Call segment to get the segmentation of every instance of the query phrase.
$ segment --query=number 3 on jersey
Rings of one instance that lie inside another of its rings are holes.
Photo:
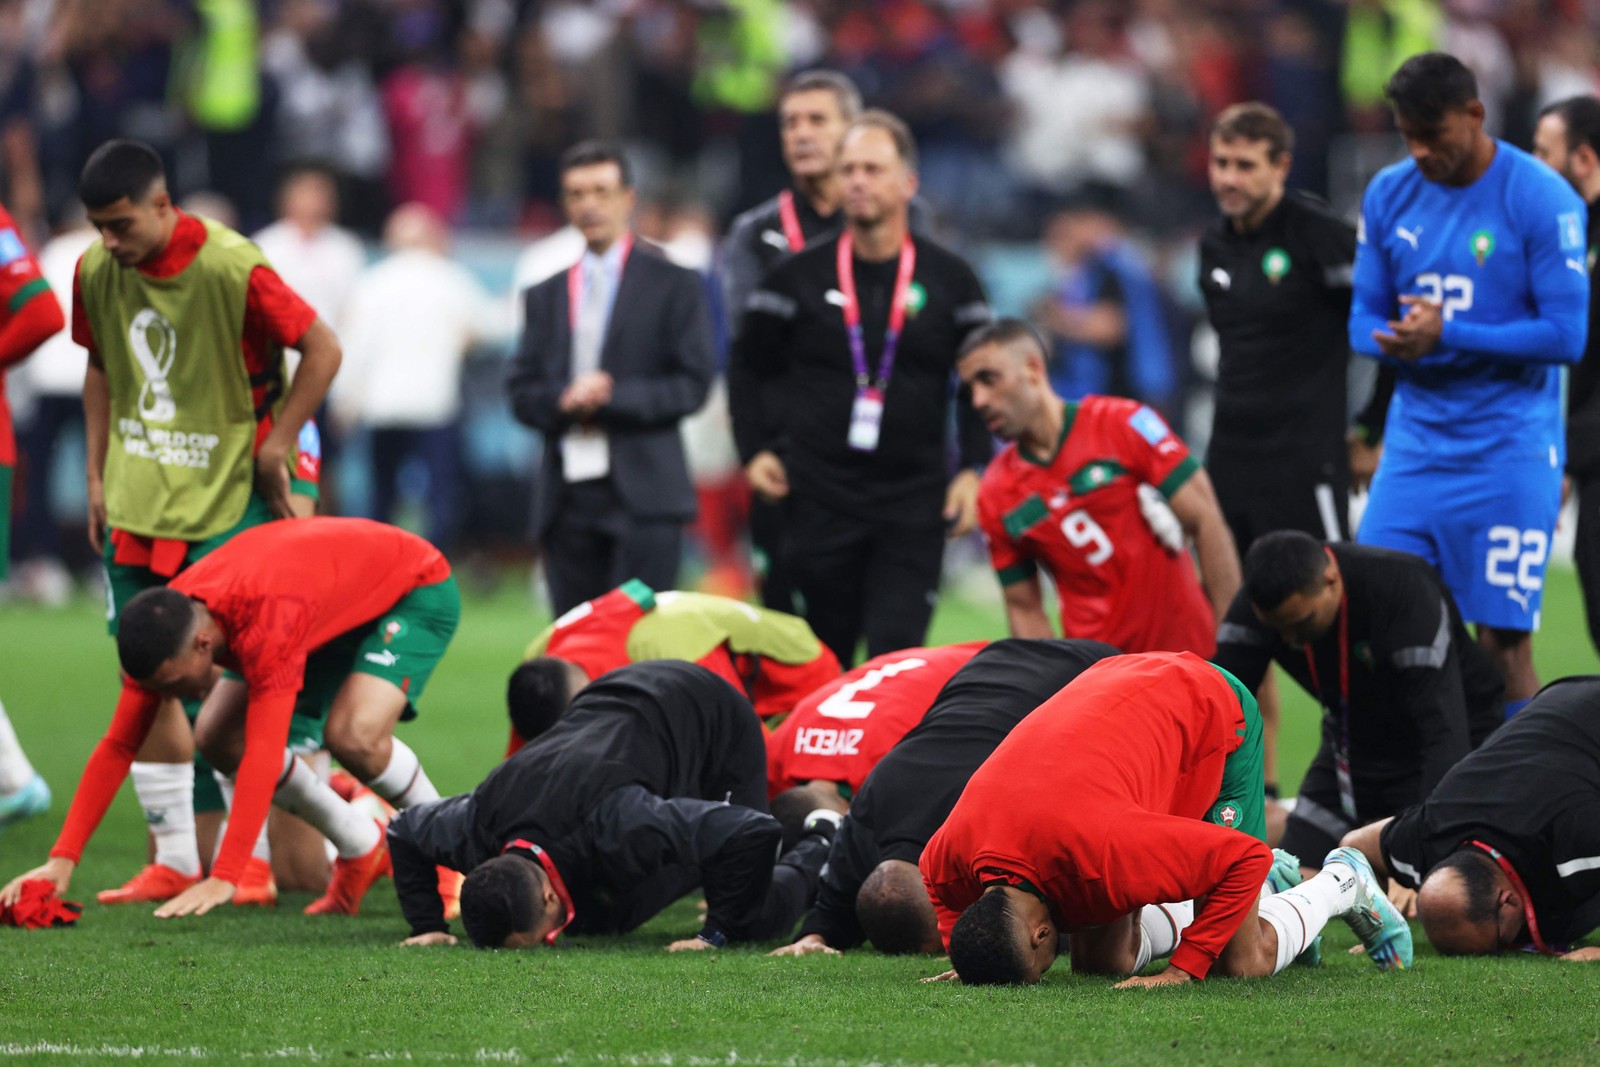
[[[1470,277],[1454,274],[1442,276],[1431,272],[1418,275],[1416,282],[1424,291],[1422,295],[1431,302],[1442,305],[1442,318],[1447,321],[1453,319],[1455,312],[1470,310],[1473,304],[1474,290],[1473,282]]]
[[[1059,527],[1067,540],[1074,548],[1089,549],[1084,558],[1090,565],[1097,566],[1111,558],[1114,553],[1113,545],[1103,528],[1082,508],[1066,514]]]

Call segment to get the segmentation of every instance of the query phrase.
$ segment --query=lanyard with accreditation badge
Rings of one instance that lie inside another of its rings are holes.
[[[784,190],[778,196],[778,207],[781,227],[791,253],[802,251],[806,245],[806,239],[799,218],[792,190]]]
[[[1342,588],[1339,612],[1339,707],[1340,739],[1336,757],[1336,772],[1341,806],[1346,817],[1354,822],[1357,818],[1350,759],[1350,748],[1349,616],[1347,591]],[[1304,648],[1311,681],[1319,699],[1323,699],[1323,692],[1317,672],[1313,646],[1307,643]],[[1337,560],[1325,545],[1325,550],[1337,566]]]
[[[896,278],[876,382],[869,374],[858,298],[853,269],[853,239],[847,229],[839,240],[836,264],[839,290],[844,299],[842,311],[849,342],[856,385],[848,436],[849,448],[863,452],[874,452],[879,440],[886,392],[893,369],[897,349],[905,321],[916,257],[915,248],[909,236],[905,238],[900,252]]]

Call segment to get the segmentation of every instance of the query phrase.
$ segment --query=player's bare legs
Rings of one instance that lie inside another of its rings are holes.
[[[1536,671],[1533,664],[1531,634],[1525,631],[1511,630],[1480,625],[1477,630],[1478,643],[1499,669],[1505,681],[1505,699],[1508,704],[1524,702],[1532,698],[1540,688]]]
[[[344,681],[328,713],[324,733],[325,746],[342,765],[397,809],[438,798],[438,794],[413,751],[394,735],[394,729],[407,705],[407,695],[389,680],[355,672]]]
[[[1075,931],[1070,936],[1070,953],[1073,974],[1091,974],[1122,977],[1134,973],[1139,952],[1140,932],[1134,914],[1129,913],[1104,926]]]

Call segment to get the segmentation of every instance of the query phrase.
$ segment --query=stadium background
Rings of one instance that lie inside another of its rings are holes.
[[[1020,312],[1054,283],[1040,228],[1049,210],[1086,197],[1115,207],[1159,291],[1179,389],[1169,407],[1195,445],[1203,445],[1210,346],[1191,279],[1194,233],[1213,210],[1204,183],[1204,128],[1225,103],[1255,96],[1281,108],[1301,137],[1292,181],[1350,209],[1369,174],[1398,153],[1377,89],[1400,58],[1433,46],[1460,53],[1481,77],[1492,130],[1524,146],[1543,102],[1597,87],[1594,5],[1529,0],[1308,0],[903,2],[380,0],[170,3],[165,0],[0,0],[0,194],[37,242],[69,218],[77,168],[99,140],[122,133],[160,145],[180,196],[208,189],[230,198],[247,232],[270,220],[275,174],[296,159],[330,162],[343,176],[346,223],[371,240],[391,203],[421,198],[454,222],[454,255],[508,302],[512,264],[525,243],[556,225],[554,157],[582,135],[619,136],[641,165],[642,229],[706,264],[725,220],[784,184],[771,108],[782,75],[800,66],[835,65],[912,123],[922,149],[924,191],[948,240],[974,260],[1001,311]],[[1534,959],[1424,962],[1410,975],[1383,976],[1335,952],[1324,969],[1243,986],[1220,982],[1156,999],[1109,993],[1102,982],[1056,974],[1044,991],[987,991],[913,985],[929,963],[873,957],[766,961],[753,949],[688,960],[659,957],[658,945],[693,924],[688,903],[629,937],[523,958],[454,952],[409,956],[391,946],[404,931],[391,895],[380,886],[360,919],[310,924],[293,906],[166,927],[140,909],[93,908],[77,931],[5,938],[0,946],[0,1061],[399,1059],[595,1063],[1105,1062],[1182,1056],[1191,1062],[1524,1060],[1592,1062],[1600,1043],[1595,974]],[[471,786],[501,751],[503,676],[545,616],[520,579],[526,491],[538,444],[512,424],[501,399],[502,349],[477,352],[464,373],[471,498],[494,509],[468,516],[459,555],[486,561],[458,638],[429,693],[429,712],[407,734],[446,793]],[[56,612],[17,600],[0,604],[0,692],[35,763],[64,795],[110,711],[114,659],[93,601],[81,595]],[[1544,677],[1595,670],[1570,569],[1553,568],[1537,658]],[[993,580],[970,545],[931,634],[941,642],[1002,633]],[[142,860],[137,810],[127,796],[112,810],[72,896],[112,883]],[[48,474],[68,545],[80,546],[81,453],[67,450]],[[1285,786],[1292,788],[1314,744],[1315,709],[1294,691],[1286,701]],[[56,812],[0,836],[0,865],[10,872],[44,853],[60,820]],[[359,511],[364,491],[358,441],[334,476],[347,509]],[[259,37],[228,35],[240,14],[259,14]]]

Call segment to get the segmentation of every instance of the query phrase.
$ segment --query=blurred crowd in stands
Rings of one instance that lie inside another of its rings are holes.
[[[1197,446],[1204,441],[1207,346],[1194,278],[1194,233],[1215,210],[1206,183],[1207,126],[1228,103],[1255,98],[1276,106],[1298,135],[1291,185],[1317,192],[1351,213],[1368,176],[1399,154],[1380,87],[1402,57],[1437,47],[1461,56],[1478,75],[1492,132],[1525,147],[1542,104],[1599,88],[1600,3],[1586,0],[376,0],[0,0],[0,196],[35,244],[76,233],[56,257],[61,271],[91,237],[76,214],[75,178],[90,150],[110,136],[138,137],[161,150],[178,200],[279,244],[279,268],[345,336],[350,384],[336,391],[334,417],[354,430],[409,430],[407,462],[435,471],[446,448],[461,461],[459,507],[426,512],[444,540],[516,529],[535,447],[506,417],[500,387],[512,300],[487,301],[484,290],[509,297],[519,252],[559,228],[557,157],[580,138],[614,138],[628,147],[644,203],[636,228],[709,275],[726,221],[786,185],[774,109],[779,84],[795,70],[824,65],[850,74],[868,102],[902,115],[919,141],[922,190],[942,237],[978,265],[997,312],[1029,314],[1058,344],[1063,391],[1108,390],[1138,396],[1167,412]],[[382,352],[398,326],[360,308],[355,289],[403,291],[431,272],[440,277],[435,347],[459,351],[460,403],[436,375],[404,375],[422,400],[372,396],[376,369],[362,351]],[[16,552],[68,554],[38,541],[70,505],[71,462],[51,455],[72,418],[72,375],[37,357],[18,409],[24,448],[47,441],[45,475],[68,500],[23,523]],[[366,463],[346,495],[379,512],[407,476]],[[1092,307],[1111,285],[1126,312],[1109,334]],[[366,262],[405,255],[407,265],[375,280],[360,274]],[[321,282],[294,276],[292,258]],[[372,439],[351,434],[352,456]]]

